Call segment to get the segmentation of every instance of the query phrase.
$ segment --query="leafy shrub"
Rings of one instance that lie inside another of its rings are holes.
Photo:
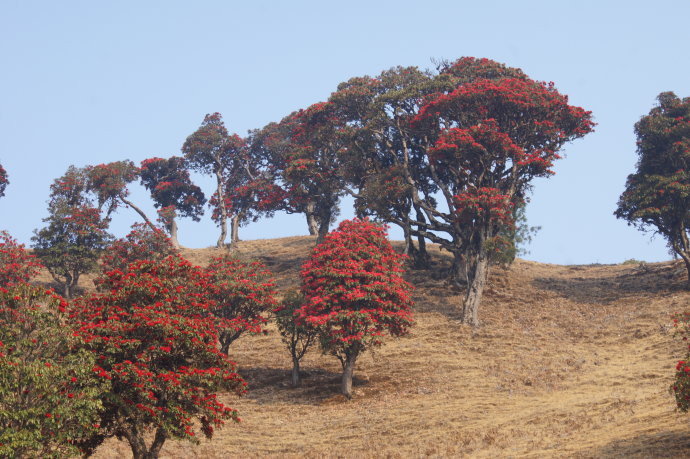
[[[274,314],[282,340],[291,354],[293,365],[291,377],[292,386],[297,386],[300,381],[300,362],[309,348],[315,341],[317,337],[317,329],[302,321],[298,320],[297,312],[304,304],[305,300],[304,295],[296,291],[290,291],[285,296],[278,307],[274,310]]]
[[[0,231],[0,287],[6,287],[13,284],[27,282],[37,274],[41,266],[35,259],[35,257],[26,251],[23,244],[20,244],[5,231]]]
[[[112,243],[101,259],[101,269],[105,272],[118,269],[122,271],[131,263],[140,260],[159,261],[171,255],[178,253],[167,235],[161,230],[152,228],[145,224],[139,223],[132,225],[132,229],[128,235],[123,238],[117,239]]]

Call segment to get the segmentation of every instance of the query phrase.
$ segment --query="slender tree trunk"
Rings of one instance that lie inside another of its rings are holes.
[[[234,215],[231,219],[231,243],[235,243],[240,241],[238,233],[239,230],[240,222],[241,215]]]
[[[318,225],[317,220],[315,214],[315,202],[308,202],[306,206],[305,212],[307,220],[309,232],[310,235],[317,235],[318,231]]]
[[[293,366],[291,374],[291,384],[295,387],[299,385],[300,381],[300,363],[299,359],[298,359],[293,356],[292,360],[293,362]]]
[[[485,285],[488,277],[489,269],[489,258],[484,243],[486,238],[482,234],[476,257],[470,257],[470,265],[466,266],[469,276],[466,294],[463,304],[461,317],[461,321],[474,327],[479,326],[478,315],[478,310]]]
[[[71,282],[67,281],[69,282],[65,282],[64,285],[63,290],[64,298],[69,299],[71,299]]]
[[[180,245],[178,239],[178,227],[175,219],[173,218],[169,226],[170,238],[172,244],[174,248],[179,249]]]
[[[132,203],[132,202],[125,198],[123,194],[120,194],[119,196],[123,203],[130,207],[134,210],[143,218],[145,222],[152,230],[157,231],[158,229],[149,219],[143,211],[138,207]]]
[[[357,353],[353,353],[347,356],[343,363],[343,371],[341,385],[341,393],[350,400],[352,397],[352,382],[355,364],[357,357]]]
[[[225,195],[222,184],[222,177],[220,172],[216,170],[217,186],[217,193],[219,202],[220,210],[220,223],[221,233],[217,242],[217,247],[222,249],[225,245],[225,241],[227,236],[227,218],[228,220],[227,210],[225,204]]]
[[[410,226],[406,223],[402,227],[404,234],[404,254],[412,258],[414,255],[415,249],[410,230]]]
[[[418,245],[416,254],[415,259],[415,265],[418,267],[427,267],[429,263],[430,257],[427,252],[426,241],[424,237],[418,234]],[[426,222],[426,219],[423,213],[417,206],[416,209],[416,219],[419,221]],[[420,230],[426,230],[426,227],[421,227]]]

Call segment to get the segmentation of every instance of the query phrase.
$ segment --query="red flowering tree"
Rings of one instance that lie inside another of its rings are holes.
[[[446,66],[438,77],[445,86],[443,90],[426,97],[416,116],[410,120],[411,125],[424,140],[420,145],[428,173],[427,177],[439,190],[447,210],[439,208],[413,175],[407,179],[412,187],[412,198],[425,217],[423,221],[413,219],[414,232],[439,244],[454,255],[453,275],[458,284],[468,285],[462,307],[462,321],[472,325],[478,325],[478,309],[488,274],[492,251],[501,246],[501,234],[511,234],[510,227],[514,225],[514,208],[523,202],[534,178],[551,176],[553,161],[559,158],[558,152],[567,142],[582,137],[593,130],[591,112],[569,105],[567,97],[560,94],[551,83],[536,82],[526,77],[522,72],[485,59],[464,58]]]
[[[318,328],[322,349],[340,359],[343,370],[341,392],[350,399],[352,393],[352,377],[358,355],[370,348],[381,345],[384,334],[399,336],[405,334],[413,322],[411,315],[411,286],[402,278],[404,257],[393,250],[382,227],[367,220],[344,220],[336,230],[326,236],[323,242],[316,246],[310,258],[304,264],[301,274],[303,283],[302,290],[305,296],[305,303],[296,313],[303,324]]]
[[[179,249],[179,243],[177,237],[177,224],[175,220],[177,216],[189,217],[196,221],[200,220],[206,199],[202,191],[197,185],[193,184],[183,158],[177,157],[172,157],[168,159],[153,158],[142,161],[140,171],[141,182],[151,194],[155,207],[159,209],[160,219],[169,233],[174,246]]]
[[[127,160],[123,161],[119,161],[87,167],[85,171],[88,182],[88,190],[92,192],[96,195],[99,209],[105,209],[107,219],[121,204],[130,207],[138,213],[149,227],[155,231],[156,227],[142,209],[134,204],[129,198],[129,194],[128,185],[140,178],[140,171],[132,161]]]
[[[212,312],[219,320],[219,340],[222,353],[228,354],[230,344],[241,336],[244,332],[260,333],[267,320],[265,314],[276,307],[274,284],[271,273],[260,263],[246,263],[229,256],[213,257],[205,271],[208,276],[209,296],[214,302]]]
[[[219,401],[217,395],[219,391],[243,392],[245,384],[236,372],[234,363],[218,349],[222,323],[212,312],[216,309],[214,294],[217,290],[209,273],[178,256],[172,256],[158,262],[144,260],[132,263],[123,270],[114,270],[105,274],[103,293],[80,299],[71,308],[71,318],[77,329],[77,334],[87,342],[87,347],[97,355],[97,363],[91,371],[109,382],[110,389],[102,394],[103,410],[100,423],[100,439],[112,436],[124,437],[129,443],[135,458],[157,457],[166,439],[175,438],[198,442],[197,427],[208,438],[212,437],[214,430],[226,420],[240,421],[236,412]]]
[[[161,229],[141,224],[134,224],[131,231],[123,238],[115,239],[101,258],[101,268],[103,272],[111,271],[116,269],[125,270],[130,263],[141,260],[159,261],[178,252],[173,245],[170,239]]]
[[[7,287],[14,284],[25,283],[38,274],[42,264],[37,262],[35,256],[28,253],[25,249],[24,245],[20,244],[5,231],[0,231],[0,287]]]
[[[620,197],[615,215],[642,230],[650,230],[663,236],[666,240],[671,251],[682,258],[688,271],[688,286],[690,287],[690,166],[690,97],[681,99],[671,92],[665,92],[658,95],[658,105],[635,124],[638,155],[637,171],[627,177],[626,188]]]
[[[345,182],[342,172],[341,158],[345,151],[347,126],[342,121],[334,104],[328,103],[318,103],[285,117],[279,124],[270,124],[264,128],[265,133],[256,137],[263,142],[263,146],[273,158],[279,182],[285,191],[284,209],[291,213],[302,213],[306,215],[310,234],[317,235],[317,241],[321,242],[328,231],[330,225],[338,214],[340,197],[345,193]]]
[[[5,170],[1,164],[0,165],[0,197],[3,197],[6,188],[9,183],[7,171]]]
[[[214,175],[216,179],[216,189],[210,202],[214,210],[214,219],[221,228],[221,233],[217,243],[218,248],[224,247],[227,234],[227,220],[232,214],[232,242],[236,242],[238,226],[243,217],[240,211],[232,206],[229,201],[231,190],[237,184],[249,181],[252,177],[252,167],[246,146],[246,141],[236,134],[230,135],[225,126],[220,113],[206,114],[200,128],[188,137],[182,147],[182,151],[189,166],[193,169],[209,175]]]
[[[53,293],[27,284],[15,284],[7,288],[0,287],[0,457],[60,457],[75,456],[88,451],[82,447],[97,430],[101,404],[98,397],[106,387],[90,370],[96,362],[94,354],[79,349],[79,341],[65,325],[64,315],[60,312],[66,305],[65,301]]]

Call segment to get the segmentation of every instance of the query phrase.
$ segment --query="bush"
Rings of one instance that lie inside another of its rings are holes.
[[[115,240],[110,246],[101,259],[101,268],[103,272],[115,270],[125,270],[130,263],[141,260],[158,261],[162,260],[171,255],[179,253],[174,247],[170,239],[163,231],[158,229],[154,230],[149,225],[137,223],[132,225],[132,229],[126,237]]]
[[[7,288],[0,288],[0,457],[56,457],[80,454],[82,446],[97,432],[101,404],[98,398],[105,385],[95,377],[91,370],[95,363],[95,356],[87,351],[78,349],[79,342],[64,325],[64,318],[58,309],[64,309],[65,303],[58,295],[25,284],[17,284]]]
[[[20,244],[5,231],[0,231],[0,287],[6,287],[13,284],[21,283],[25,283],[38,274],[41,264],[36,261],[34,256],[29,254],[25,249],[24,245]]]
[[[285,296],[278,307],[274,311],[276,322],[283,342],[291,353],[293,365],[291,377],[291,381],[293,386],[299,385],[300,379],[300,362],[306,353],[308,349],[315,341],[317,337],[317,329],[297,319],[297,312],[304,304],[305,300],[304,295],[296,291],[290,291]]]

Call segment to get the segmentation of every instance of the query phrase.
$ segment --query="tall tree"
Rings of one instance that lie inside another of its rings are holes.
[[[690,97],[680,99],[672,92],[662,92],[657,98],[658,104],[653,108],[635,124],[638,158],[636,171],[627,177],[626,188],[620,197],[615,215],[642,230],[650,230],[663,236],[666,240],[671,251],[682,258],[688,271],[688,287],[690,288],[690,198]]]
[[[199,221],[206,199],[202,191],[197,185],[193,184],[183,158],[174,156],[168,159],[158,158],[151,158],[141,162],[141,182],[150,192],[155,206],[159,211],[160,218],[170,235],[172,243],[176,248],[180,247],[177,237],[177,229],[176,216],[190,217],[195,221]]]
[[[186,139],[182,147],[182,151],[188,164],[193,169],[209,175],[214,175],[216,179],[216,189],[211,200],[211,204],[214,209],[214,220],[220,225],[221,233],[217,243],[218,248],[224,247],[227,234],[227,221],[233,210],[228,201],[228,186],[232,187],[234,183],[247,182],[253,178],[246,147],[246,143],[244,139],[235,134],[230,135],[225,126],[220,113],[206,114],[200,127]],[[236,242],[238,225],[243,218],[241,212],[236,212],[232,215],[233,237],[232,242]]]

